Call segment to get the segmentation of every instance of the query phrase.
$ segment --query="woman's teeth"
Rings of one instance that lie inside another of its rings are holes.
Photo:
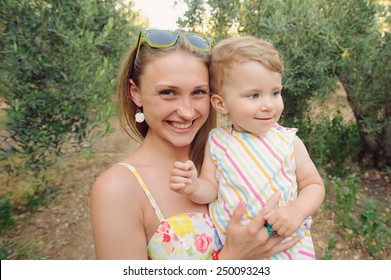
[[[189,128],[192,124],[192,122],[185,123],[181,123],[171,122],[171,126],[172,126],[177,129],[184,129]]]

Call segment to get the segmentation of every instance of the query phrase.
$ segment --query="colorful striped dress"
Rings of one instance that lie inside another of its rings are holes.
[[[218,199],[209,205],[209,211],[223,245],[225,241],[227,224],[241,199],[246,203],[247,211],[243,217],[242,224],[247,224],[262,208],[270,197],[276,192],[282,193],[279,205],[284,205],[297,198],[298,192],[295,172],[296,168],[295,164],[293,143],[297,129],[291,128],[284,128],[276,123],[267,133],[260,135],[235,131],[231,125],[214,129],[210,133],[208,139],[212,159],[216,166],[216,178],[219,184]],[[315,252],[310,232],[312,218],[308,217],[294,234],[285,240],[289,240],[295,236],[300,235],[303,239],[293,247],[284,252],[274,255],[270,259],[315,259]]]

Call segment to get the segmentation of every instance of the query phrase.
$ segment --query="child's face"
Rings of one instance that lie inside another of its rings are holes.
[[[242,132],[248,132],[258,134],[266,133],[274,124],[278,122],[284,108],[283,100],[281,96],[282,84],[282,77],[280,73],[269,70],[260,63],[255,61],[251,61],[236,65],[230,72],[225,84],[223,84],[221,105],[224,109],[219,111],[228,115],[233,125],[235,130]]]

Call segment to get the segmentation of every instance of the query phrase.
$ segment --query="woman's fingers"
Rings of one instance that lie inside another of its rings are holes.
[[[270,219],[277,210],[278,209],[274,209],[272,210],[265,215],[264,216],[264,220],[266,220],[270,223],[269,219]]]
[[[264,216],[274,209],[278,204],[280,196],[280,193],[276,193],[271,196],[271,197],[260,211],[256,217],[251,221],[252,227],[254,227],[254,230],[258,230],[259,231],[261,227],[262,228],[266,220],[265,221]]]
[[[230,221],[231,221],[232,224],[240,226],[241,225],[241,221],[246,209],[246,208],[243,201],[240,201],[238,205],[238,206],[233,213],[233,214]]]
[[[263,215],[263,216],[267,214],[273,210],[278,204],[280,197],[280,193],[278,192],[276,193],[274,193],[264,206],[261,211]]]
[[[273,246],[270,252],[270,256],[274,255],[281,252],[285,251],[297,244],[301,239],[301,237],[300,236],[296,236],[296,237],[286,242],[282,243],[281,243],[282,241],[285,237],[272,238],[273,242],[274,240],[276,241],[278,245]],[[278,244],[279,243],[281,244]]]

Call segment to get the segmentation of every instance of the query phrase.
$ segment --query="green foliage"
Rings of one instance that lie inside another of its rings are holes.
[[[285,106],[283,117],[285,123],[301,120],[308,108],[308,100],[316,94],[329,94],[335,90],[336,81],[335,76],[330,75],[336,66],[330,53],[334,48],[331,31],[320,11],[317,1],[299,1],[295,0],[281,1],[244,1],[244,7],[241,12],[240,34],[250,34],[271,41],[284,57],[285,69],[283,84],[283,95]]]
[[[358,229],[358,224],[353,214],[355,208],[357,204],[357,199],[358,189],[360,185],[360,177],[355,174],[350,174],[347,178],[343,180],[337,177],[334,178],[335,184],[334,182],[335,199],[333,207],[335,216],[335,220],[337,224],[341,230],[347,229],[351,236],[352,237],[354,233],[356,233]]]
[[[15,223],[14,219],[12,217],[12,206],[7,197],[1,197],[0,200],[0,234],[2,234],[4,232],[11,226]]]
[[[9,256],[6,246],[2,245],[0,245],[0,260],[7,260],[8,258],[8,254]]]
[[[347,233],[350,240],[354,238],[357,240],[362,240],[362,244],[372,257],[376,259],[383,259],[389,255],[390,251],[389,245],[391,241],[391,233],[390,226],[391,220],[388,215],[381,211],[381,206],[379,202],[373,198],[369,197],[364,199],[362,207],[359,206],[358,191],[360,184],[360,178],[356,174],[352,174],[345,179],[341,179],[337,177],[334,178],[334,187],[335,199],[333,203],[334,219],[338,226],[339,231],[343,236]],[[328,250],[324,256],[328,255]]]
[[[331,92],[335,89],[336,81],[335,76],[330,75],[336,66],[332,58],[328,55],[333,48],[332,33],[320,11],[316,1],[303,1],[299,0],[277,1],[272,0],[258,1],[225,1],[209,0],[191,2],[189,11],[182,23],[192,24],[203,17],[197,17],[195,10],[206,10],[206,5],[210,6],[211,17],[207,23],[210,28],[209,34],[216,41],[234,35],[236,31],[240,34],[247,34],[271,41],[280,52],[284,59],[285,69],[283,84],[283,95],[285,106],[283,117],[285,123],[292,123],[302,118],[308,106],[307,101],[316,94],[326,94]]]
[[[359,229],[363,237],[364,243],[367,248],[370,255],[376,259],[381,259],[389,255],[390,250],[389,245],[391,241],[390,218],[382,216],[380,212],[380,205],[375,199],[371,198],[366,198],[364,204],[360,212],[360,225]]]
[[[32,196],[28,198],[27,205],[28,210],[31,212],[35,212],[40,206],[44,206],[48,205],[56,198],[58,194],[58,190],[53,187],[49,186],[47,187],[42,189],[42,191],[40,187],[37,187],[35,192]],[[48,185],[48,182],[43,182],[42,186]]]
[[[0,247],[0,259],[3,260],[42,260],[43,258],[35,254],[34,251],[36,249],[37,245],[35,241],[29,241],[20,239],[7,243],[1,244]]]
[[[337,243],[336,239],[334,235],[332,235],[329,239],[326,251],[323,255],[323,259],[326,260],[332,260],[333,258],[333,251],[335,248]]]
[[[132,3],[125,5],[122,1],[108,0],[61,1],[47,0],[19,1],[13,0],[1,0],[0,27],[2,34],[0,45],[1,70],[0,75],[0,98],[5,104],[6,119],[4,124],[7,130],[5,137],[0,146],[0,157],[2,169],[14,177],[23,174],[28,174],[40,180],[44,177],[45,171],[63,151],[64,145],[78,148],[94,126],[106,120],[113,112],[111,97],[114,88],[117,65],[123,53],[137,38],[137,32],[141,26],[137,22],[139,15],[130,11]]]
[[[391,5],[383,6],[380,1],[358,0],[331,1],[319,0],[288,0],[284,1],[266,0],[260,1],[246,0],[238,1],[197,0],[185,2],[189,5],[189,11],[180,23],[184,26],[209,26],[209,34],[215,41],[238,34],[248,34],[271,41],[282,54],[285,62],[285,69],[283,94],[285,106],[283,120],[287,125],[300,122],[308,110],[308,101],[315,96],[326,97],[335,90],[336,82],[341,81],[348,95],[348,99],[355,115],[360,137],[361,158],[366,157],[371,164],[381,168],[385,165],[391,165],[391,99],[389,92],[390,84],[389,74],[391,70],[391,46],[390,41]],[[202,16],[205,11],[210,11],[210,18]]]
[[[324,117],[319,123],[309,118],[304,119],[297,124],[299,130],[298,134],[304,142],[312,158],[317,165],[325,169],[329,175],[341,177],[351,173],[351,162],[355,160],[359,149],[359,136],[357,126],[355,123],[344,124],[341,114],[338,114],[331,119]]]

